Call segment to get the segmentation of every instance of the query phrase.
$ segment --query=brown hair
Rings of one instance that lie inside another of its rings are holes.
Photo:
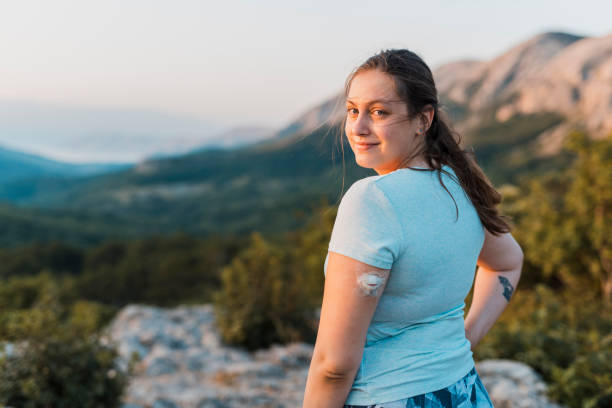
[[[509,232],[511,228],[505,217],[499,214],[497,206],[501,201],[501,195],[493,186],[476,162],[471,152],[464,150],[460,147],[461,136],[453,130],[441,112],[434,80],[430,69],[418,55],[406,49],[393,49],[382,51],[369,58],[348,76],[345,86],[345,95],[347,96],[353,78],[360,73],[370,70],[378,70],[391,76],[394,80],[397,93],[406,104],[411,120],[430,106],[434,108],[434,114],[430,127],[426,130],[423,148],[415,152],[413,157],[423,154],[429,166],[438,172],[438,180],[454,201],[458,218],[458,208],[452,195],[443,183],[440,172],[443,172],[460,184],[474,206],[484,227],[494,235]],[[441,167],[445,164],[450,166],[456,174],[458,181],[448,172]],[[429,169],[416,168],[410,168],[419,171],[433,171]]]

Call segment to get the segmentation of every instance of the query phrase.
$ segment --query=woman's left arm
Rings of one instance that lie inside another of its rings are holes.
[[[389,276],[389,269],[381,269],[340,254],[330,251],[328,260],[319,327],[306,385],[303,408],[339,408],[343,407],[361,362],[368,328]]]

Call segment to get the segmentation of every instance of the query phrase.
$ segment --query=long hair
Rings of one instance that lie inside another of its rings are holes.
[[[461,136],[452,129],[446,116],[442,115],[432,72],[422,59],[413,52],[405,49],[393,49],[382,51],[369,58],[348,76],[345,86],[345,94],[347,97],[353,78],[360,73],[371,70],[378,70],[389,75],[393,78],[398,96],[406,103],[411,120],[430,106],[435,110],[430,127],[425,133],[422,149],[414,152],[413,157],[423,154],[430,168],[438,171],[438,178],[442,186],[449,194],[455,203],[458,217],[458,210],[455,200],[442,181],[441,171],[454,179],[453,175],[441,168],[444,164],[450,166],[456,174],[459,183],[472,202],[484,227],[494,235],[509,232],[511,228],[505,217],[499,214],[497,207],[501,200],[501,195],[493,186],[476,162],[471,152],[464,150],[460,147]],[[432,171],[428,169],[411,168],[418,171]]]

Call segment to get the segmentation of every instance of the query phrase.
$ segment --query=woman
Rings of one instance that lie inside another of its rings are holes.
[[[510,227],[496,209],[501,198],[474,161],[460,147],[455,135],[440,114],[436,88],[430,69],[416,54],[407,50],[387,50],[374,55],[352,73],[346,83],[346,109],[345,132],[359,166],[374,169],[378,175],[362,179],[353,184],[341,201],[330,241],[325,267],[326,278],[318,333],[307,381],[303,406],[307,408],[344,407],[480,407],[493,406],[475,369],[472,350],[504,310],[518,282],[522,265],[522,251],[509,232]],[[477,265],[473,302],[464,321],[464,300],[472,285]]]

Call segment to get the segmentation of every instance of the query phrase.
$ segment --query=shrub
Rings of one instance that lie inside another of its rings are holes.
[[[269,346],[274,343],[284,343],[292,341],[314,341],[314,329],[312,323],[312,309],[309,304],[308,294],[304,289],[304,269],[299,267],[296,263],[292,263],[288,253],[266,241],[258,233],[252,235],[250,245],[233,260],[221,273],[222,287],[214,296],[215,307],[217,322],[223,338],[227,343],[244,346],[250,350]]]
[[[533,291],[518,291],[499,321],[476,348],[475,355],[478,359],[491,358],[507,358],[524,362],[538,371],[549,385],[549,395],[554,399],[570,407],[583,408],[608,407],[612,393],[612,335],[612,312],[603,300],[597,298],[592,288],[590,293],[583,288],[574,292],[566,291],[562,293],[540,285]]]
[[[117,353],[114,348],[102,344],[97,335],[91,332],[96,323],[79,317],[82,313],[77,312],[69,319],[63,318],[67,313],[59,303],[53,287],[31,309],[16,309],[4,311],[0,314],[4,340],[12,342],[14,351],[0,355],[0,405],[20,407],[118,407],[127,381],[127,374],[120,371],[116,365]]]

